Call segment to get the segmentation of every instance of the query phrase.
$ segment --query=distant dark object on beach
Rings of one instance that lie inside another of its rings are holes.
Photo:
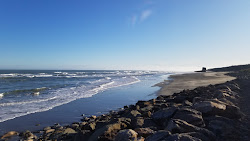
[[[206,67],[203,67],[201,71],[194,71],[197,72],[206,72],[207,71]]]

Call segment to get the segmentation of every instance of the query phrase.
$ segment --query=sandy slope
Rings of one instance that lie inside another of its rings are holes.
[[[230,81],[235,79],[235,77],[232,77],[224,74],[227,74],[227,72],[206,72],[204,73],[191,73],[187,74],[175,75],[170,76],[170,80],[167,80],[163,82],[156,84],[156,86],[160,86],[161,88],[158,94],[161,95],[170,95],[174,93],[177,93],[185,89],[189,89],[190,90],[200,86],[207,86],[211,84],[218,84],[223,83],[227,81]]]

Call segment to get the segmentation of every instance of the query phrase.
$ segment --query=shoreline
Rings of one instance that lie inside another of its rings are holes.
[[[177,91],[171,91],[172,95],[166,94],[167,93],[158,94],[157,98],[146,101],[139,101],[133,105],[126,106],[117,111],[111,111],[110,113],[97,116],[84,117],[80,122],[75,122],[70,125],[65,126],[61,126],[57,124],[47,127],[42,130],[35,132],[26,131],[20,134],[18,138],[25,139],[38,139],[45,140],[49,139],[70,140],[120,140],[125,138],[150,141],[165,140],[205,140],[209,141],[216,140],[249,140],[249,136],[250,130],[248,125],[249,121],[245,115],[248,115],[249,109],[243,109],[244,113],[240,110],[250,102],[244,103],[242,108],[242,98],[245,99],[245,95],[242,95],[250,91],[247,85],[242,85],[246,83],[250,85],[250,80],[246,79],[243,80],[239,78],[250,78],[250,77],[242,77],[243,74],[235,77],[227,76],[225,72],[220,72],[218,73],[212,72],[206,73],[186,74],[170,76],[174,79],[169,84],[173,89],[178,87]],[[166,87],[163,86],[169,82],[165,81],[154,85],[157,86],[162,86],[161,92],[166,92]],[[192,81],[196,81],[196,83],[191,83]],[[186,81],[186,85],[182,84]],[[199,77],[203,80],[198,80]],[[6,133],[5,137],[9,135]],[[182,90],[178,92],[181,88]]]

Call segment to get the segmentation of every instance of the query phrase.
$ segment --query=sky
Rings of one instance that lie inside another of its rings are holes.
[[[84,70],[89,69],[93,70],[97,69],[106,70],[132,70],[136,69],[143,70],[189,71],[198,69],[202,67],[210,68],[250,63],[250,0],[0,0],[0,69],[59,69]]]

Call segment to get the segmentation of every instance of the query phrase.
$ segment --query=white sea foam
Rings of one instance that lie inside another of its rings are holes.
[[[0,100],[4,95],[4,93],[0,93]]]
[[[48,73],[26,74],[0,74],[0,77],[34,77],[51,77],[57,79],[58,77],[63,78],[86,77],[85,83],[83,84],[77,82],[73,87],[67,87],[56,89],[51,89],[44,87],[38,88],[34,90],[34,92],[43,90],[47,90],[41,94],[37,96],[27,95],[27,98],[17,97],[14,99],[9,100],[0,102],[0,122],[1,122],[21,116],[26,115],[32,113],[40,112],[49,110],[55,107],[68,103],[77,99],[90,97],[100,92],[113,88],[136,83],[140,81],[139,77],[145,74],[149,76],[157,73],[156,72],[138,71],[123,71],[91,72],[88,71],[84,72],[54,72]],[[4,94],[0,94],[0,96]]]
[[[47,95],[38,95],[39,99],[35,98],[32,100],[14,101],[12,102],[0,103],[0,109],[1,107],[0,116],[0,122],[1,122],[21,116],[26,115],[32,113],[46,111],[55,107],[68,103],[77,99],[90,97],[98,93],[106,90],[111,88],[118,87],[131,84],[136,83],[140,81],[138,78],[134,77],[126,77],[128,78],[104,79],[100,79],[96,81],[90,85],[87,86],[83,85],[77,87],[65,88],[61,88],[57,90],[52,91]],[[36,88],[39,89],[47,89],[45,88]]]

